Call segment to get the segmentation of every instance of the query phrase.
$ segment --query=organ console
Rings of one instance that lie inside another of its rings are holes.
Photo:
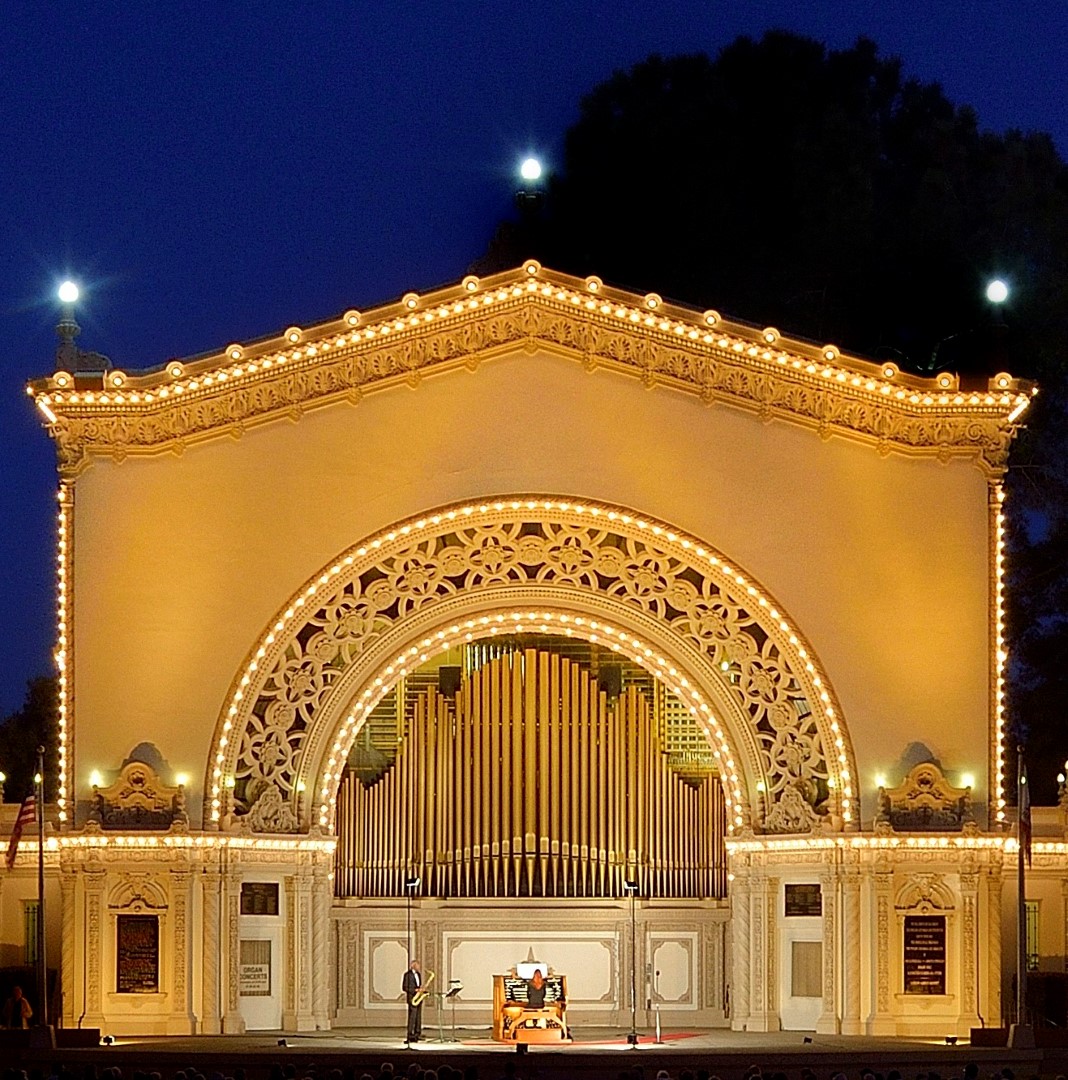
[[[517,965],[510,974],[494,975],[493,1016],[493,1037],[495,1041],[532,1044],[555,1043],[572,1040],[566,1022],[566,975],[548,974],[544,979],[544,1005],[535,1008],[529,1000],[531,983],[522,970],[526,965]]]

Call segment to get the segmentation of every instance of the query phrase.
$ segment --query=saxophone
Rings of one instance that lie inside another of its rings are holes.
[[[421,1005],[428,995],[430,986],[433,982],[436,974],[431,970],[426,981],[412,997],[412,1005],[416,1007]]]

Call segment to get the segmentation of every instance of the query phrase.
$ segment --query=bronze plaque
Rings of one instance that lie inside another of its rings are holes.
[[[904,916],[904,991],[908,994],[943,995],[946,991],[946,916],[929,915],[925,916]]]
[[[118,915],[117,920],[117,992],[122,993],[159,993],[159,925],[157,915]]]
[[[262,915],[277,916],[279,912],[279,887],[278,883],[262,882],[244,882],[241,887],[241,915]]]
[[[820,917],[822,913],[822,902],[821,885],[817,884],[785,884],[785,917]]]

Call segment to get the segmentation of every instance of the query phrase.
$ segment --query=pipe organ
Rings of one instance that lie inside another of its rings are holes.
[[[403,895],[403,879],[411,873],[422,878],[421,894],[445,897],[619,897],[626,879],[635,879],[643,896],[701,898],[726,896],[725,813],[718,777],[683,777],[670,766],[654,718],[649,694],[630,684],[612,701],[583,665],[556,653],[529,648],[490,659],[464,676],[454,697],[441,694],[435,685],[422,689],[396,758],[380,777],[366,785],[350,768],[339,790],[335,887],[340,896],[382,897]]]

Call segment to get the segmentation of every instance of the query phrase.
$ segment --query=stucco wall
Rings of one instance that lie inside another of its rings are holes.
[[[452,500],[531,490],[621,503],[672,523],[713,545],[769,589],[813,644],[839,696],[857,753],[865,824],[871,817],[876,773],[896,783],[906,771],[897,765],[909,742],[922,741],[938,756],[952,783],[967,771],[976,777],[978,801],[986,798],[988,619],[986,483],[973,463],[881,457],[871,448],[699,401],[667,389],[647,390],[632,379],[547,355],[515,353],[468,372],[455,372],[368,396],[356,408],[346,402],[187,450],[182,456],[95,462],[76,483],[74,604],[76,753],[74,792],[84,801],[91,769],[115,769],[138,740],[154,741],[174,769],[192,777],[188,806],[198,816],[211,734],[238,666],[288,596],[343,549],[377,528]]]

